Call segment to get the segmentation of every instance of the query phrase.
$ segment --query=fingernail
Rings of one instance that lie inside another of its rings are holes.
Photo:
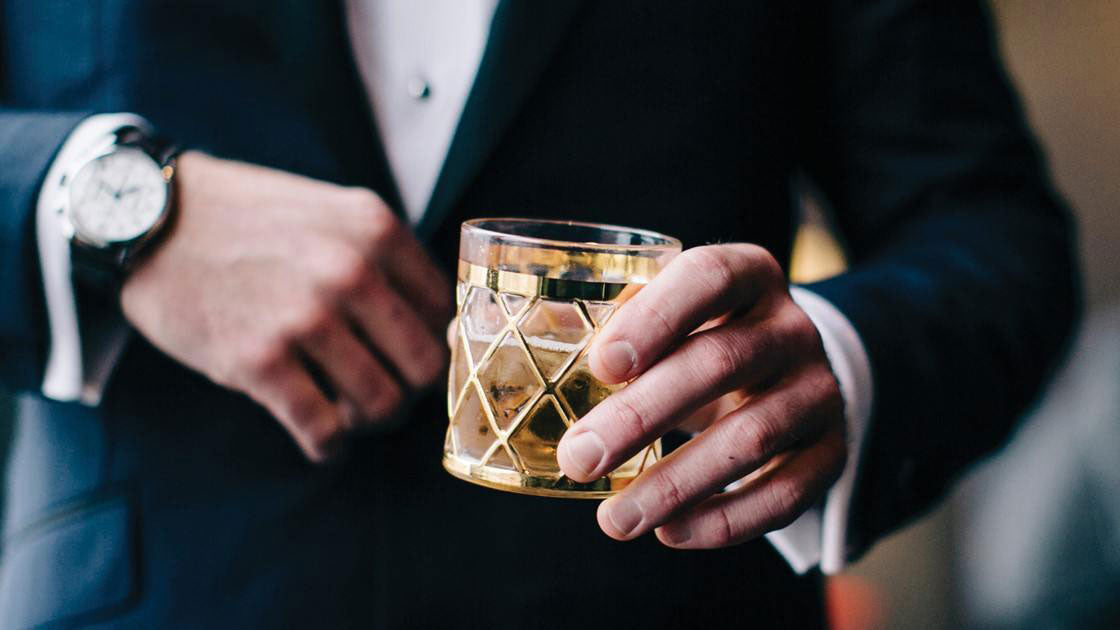
[[[598,354],[599,362],[609,375],[619,379],[624,379],[628,377],[633,369],[636,362],[636,353],[632,345],[628,341],[620,340],[608,343],[599,350]]]
[[[608,509],[607,517],[618,533],[624,536],[629,535],[641,522],[643,518],[643,514],[639,505],[631,499],[626,497],[618,497],[611,502]]]
[[[687,542],[691,539],[692,533],[689,524],[678,524],[680,525],[664,526],[661,530],[661,536],[665,542],[671,545],[679,545]]]
[[[596,471],[605,455],[605,447],[601,439],[593,431],[583,431],[564,439],[562,443],[565,458],[575,470],[579,474],[584,477],[589,477]]]

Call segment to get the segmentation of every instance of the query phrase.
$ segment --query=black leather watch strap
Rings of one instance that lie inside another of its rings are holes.
[[[72,279],[75,283],[97,294],[115,294],[119,291],[127,274],[127,269],[120,254],[116,254],[111,250],[103,250],[86,246],[77,242],[71,242],[71,273]]]
[[[156,162],[162,166],[169,164],[180,151],[179,147],[167,138],[158,134],[150,134],[137,127],[131,126],[126,126],[117,130],[118,144],[125,146],[136,146],[152,157]]]

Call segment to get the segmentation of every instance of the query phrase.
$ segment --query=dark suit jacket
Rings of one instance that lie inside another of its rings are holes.
[[[0,616],[4,628],[51,622],[105,622],[134,627],[189,626],[567,627],[710,627],[703,624],[818,625],[822,620],[820,577],[797,578],[764,542],[715,552],[672,552],[648,540],[616,544],[597,531],[592,504],[521,497],[480,489],[450,478],[438,466],[446,417],[435,394],[415,400],[400,431],[361,440],[345,461],[319,468],[306,463],[276,422],[244,397],[222,390],[135,339],[99,409],[56,403],[35,396],[45,357],[45,321],[33,234],[33,202],[49,160],[70,129],[89,111],[132,111],[147,117],[173,138],[224,156],[372,189],[398,203],[352,62],[338,2],[251,0],[7,0],[0,4],[0,367],[6,387],[22,392],[9,481]],[[965,465],[1003,440],[1056,357],[1076,308],[1069,217],[1053,193],[993,47],[989,18],[976,0],[670,2],[665,0],[501,2],[478,77],[419,233],[450,270],[461,219],[481,215],[549,216],[637,225],[679,236],[687,245],[738,240],[761,243],[786,262],[796,219],[790,177],[802,172],[826,194],[852,257],[852,272],[812,287],[848,315],[869,350],[876,386],[873,421],[854,504],[852,554],[929,506]]]

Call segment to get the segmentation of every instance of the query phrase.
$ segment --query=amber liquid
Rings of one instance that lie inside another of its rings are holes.
[[[660,456],[660,443],[653,444],[599,481],[583,484],[566,479],[557,464],[556,447],[569,426],[623,385],[607,385],[593,377],[587,365],[586,352],[595,333],[623,301],[559,300],[499,293],[483,287],[460,284],[459,320],[449,382],[449,413],[451,420],[445,447],[445,466],[454,474],[487,486],[527,493],[566,496],[601,496],[619,490]]]

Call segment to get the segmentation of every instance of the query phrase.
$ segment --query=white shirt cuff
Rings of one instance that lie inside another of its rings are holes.
[[[65,201],[61,181],[76,174],[68,171],[83,163],[82,159],[103,142],[104,137],[121,127],[131,125],[150,130],[150,126],[143,118],[130,114],[102,114],[89,117],[79,124],[66,139],[49,169],[39,194],[36,211],[36,234],[49,326],[49,345],[42,387],[43,396],[60,401],[77,401],[91,406],[99,404],[103,390],[125,345],[129,331],[127,324],[120,316],[101,313],[85,313],[80,321],[71,276],[70,248],[62,216]]]
[[[769,533],[766,537],[797,573],[804,573],[818,564],[824,574],[840,572],[847,564],[847,534],[851,501],[870,417],[873,397],[873,384],[869,359],[858,333],[847,319],[832,303],[815,293],[800,287],[791,287],[790,292],[793,299],[806,313],[817,328],[822,340],[822,344],[844,399],[848,441],[848,458],[841,476],[828,492],[822,507],[812,508],[784,529]]]

